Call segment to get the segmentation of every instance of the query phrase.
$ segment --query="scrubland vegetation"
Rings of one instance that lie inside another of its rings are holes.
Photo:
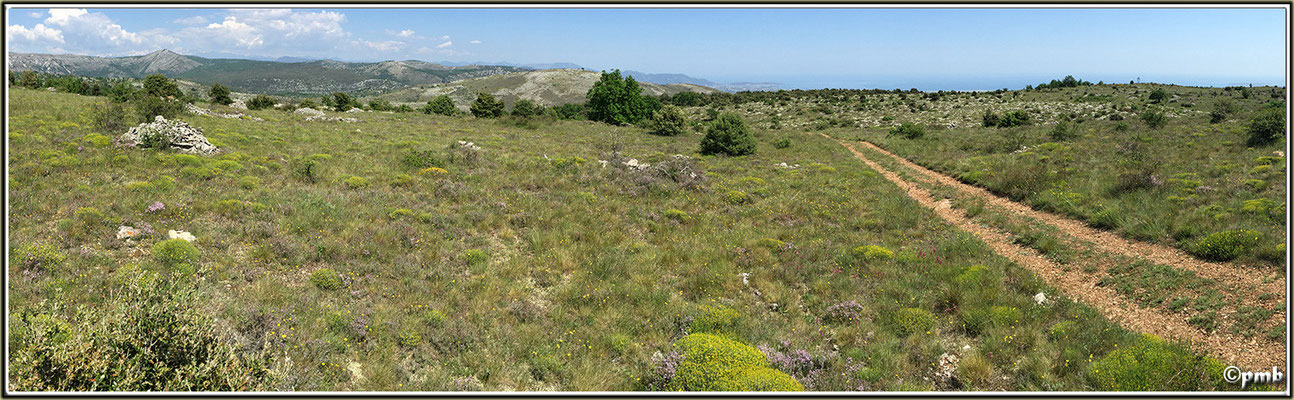
[[[1153,129],[1113,117],[1145,110],[1146,86],[1086,85],[1045,91],[956,94],[827,91],[675,96],[652,101],[617,92],[636,106],[611,113],[597,105],[524,108],[504,117],[503,104],[483,94],[467,116],[436,98],[420,112],[362,113],[356,123],[322,122],[272,108],[244,111],[264,121],[176,113],[222,150],[217,156],[198,156],[115,145],[114,139],[135,122],[127,113],[153,101],[175,105],[154,95],[115,99],[10,87],[9,346],[12,390],[390,390],[394,391],[627,390],[1068,390],[1234,390],[1221,380],[1222,363],[1189,346],[1126,330],[1002,257],[974,236],[945,223],[817,130],[842,138],[865,138],[913,160],[1032,204],[1076,216],[1144,240],[1173,243],[1210,258],[1233,258],[1266,269],[1281,267],[1285,179],[1278,137],[1246,149],[1247,130],[1272,124],[1259,115],[1271,88],[1255,88],[1246,100],[1221,89],[1169,88],[1164,127]],[[1030,117],[1021,126],[948,128],[940,122],[988,120],[984,110],[1018,116],[1017,106]],[[1235,106],[1220,123],[1207,122],[1206,101]],[[321,100],[340,112],[359,104],[336,94]],[[190,232],[197,240],[170,239],[170,230]],[[120,239],[119,226],[135,227],[140,234]],[[1131,186],[1114,190],[1125,171]],[[1052,121],[1069,123],[1057,136]]]

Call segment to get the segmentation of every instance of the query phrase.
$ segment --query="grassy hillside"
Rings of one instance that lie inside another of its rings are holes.
[[[440,95],[448,95],[464,110],[476,97],[477,93],[490,93],[503,100],[510,107],[517,99],[525,99],[549,106],[584,102],[587,92],[600,77],[600,72],[569,69],[554,69],[548,70],[523,72],[495,75],[434,85],[416,86],[375,96],[398,104],[422,105]],[[702,93],[714,93],[718,90],[702,86],[687,84],[659,85],[639,81],[643,94],[655,97],[665,94],[671,95],[687,91]]]
[[[1218,381],[1220,364],[1178,347],[1122,329],[1083,304],[1072,302],[966,233],[946,225],[831,140],[810,132],[755,129],[760,151],[744,158],[695,155],[700,136],[656,137],[635,128],[565,121],[525,129],[490,120],[405,113],[360,113],[358,124],[307,122],[299,115],[267,110],[247,112],[265,122],[182,116],[224,151],[210,158],[112,146],[113,133],[94,128],[93,104],[104,99],[11,88],[9,150],[10,251],[9,290],[12,390],[122,387],[112,368],[148,343],[168,343],[177,338],[213,338],[184,348],[201,348],[215,370],[190,371],[187,357],[155,372],[157,389],[190,388],[308,390],[653,390],[709,375],[678,366],[678,338],[707,331],[758,348],[769,364],[811,390],[1207,390],[1232,388]],[[159,246],[169,230],[189,231],[196,237],[194,254],[174,242]],[[132,244],[114,237],[120,224],[152,230]],[[638,171],[623,165],[628,157],[669,168]],[[141,331],[112,321],[141,321],[167,328]],[[1032,299],[1040,291],[1054,301],[1041,305]],[[459,140],[475,142],[481,152],[457,146]]]

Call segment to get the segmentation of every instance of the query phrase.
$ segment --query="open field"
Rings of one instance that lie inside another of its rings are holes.
[[[94,106],[105,98],[11,88],[9,110],[9,346],[12,390],[126,388],[109,357],[132,357],[129,349],[182,337],[207,338],[201,360],[228,360],[246,371],[155,370],[157,388],[259,390],[675,390],[694,373],[679,364],[679,339],[709,332],[759,349],[767,364],[809,391],[1017,390],[1234,390],[1219,374],[1226,364],[1262,369],[1272,360],[1219,352],[1218,337],[1244,337],[1257,350],[1284,341],[1284,273],[1285,160],[1258,161],[1282,146],[1244,149],[1243,122],[1270,98],[1238,99],[1234,118],[1214,125],[1199,110],[1212,95],[1191,88],[1168,105],[1168,127],[1143,129],[1125,92],[1073,119],[1078,138],[1047,146],[1050,124],[1000,129],[973,127],[985,109],[1040,108],[1036,121],[1056,121],[1091,105],[1053,93],[1025,93],[1021,103],[961,95],[910,103],[891,93],[860,100],[737,104],[755,128],[759,152],[743,157],[701,156],[698,135],[652,136],[640,128],[561,120],[529,123],[405,113],[347,113],[356,123],[312,122],[292,112],[239,110],[264,121],[184,115],[223,151],[211,157],[113,145],[114,133],[95,128]],[[992,190],[1008,168],[1056,170],[1037,188],[1012,198],[1063,215],[1090,221],[1094,212],[1118,213],[1110,229],[1124,236],[1192,251],[1196,239],[1221,230],[1245,228],[1262,234],[1258,245],[1226,265],[1261,272],[1261,293],[1167,265],[1092,250],[1087,237],[1070,236],[901,164],[857,139]],[[1127,141],[1155,157],[1160,186],[1115,195],[1107,190],[1116,153],[1098,148]],[[889,138],[883,126],[926,119],[962,126],[931,130],[921,139]],[[1161,340],[1115,308],[1151,314],[1164,310],[1173,324]],[[193,233],[196,255],[161,245],[170,229]],[[1100,298],[1073,291],[1065,282],[1103,281]],[[129,242],[114,236],[121,225],[148,229]],[[1127,112],[1128,132],[1116,131],[1108,116]],[[119,321],[152,322],[167,329],[128,329]],[[1178,203],[1216,213],[1174,213]],[[1005,252],[1011,245],[1030,252],[1027,260]],[[1045,194],[1061,190],[1070,203],[1057,203]],[[1088,302],[1101,298],[1120,301],[1118,308]],[[1251,199],[1266,206],[1260,211],[1245,209]],[[999,147],[1006,134],[1024,138]],[[1198,290],[1164,289],[1190,283]]]

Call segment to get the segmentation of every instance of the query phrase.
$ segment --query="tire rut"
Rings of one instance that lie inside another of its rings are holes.
[[[905,191],[907,195],[922,206],[932,210],[943,220],[980,238],[996,253],[1034,272],[1055,288],[1067,295],[1095,308],[1108,318],[1129,329],[1178,341],[1205,351],[1224,362],[1253,370],[1285,365],[1285,344],[1266,343],[1229,333],[1217,332],[1207,334],[1191,326],[1183,319],[1157,309],[1142,308],[1115,292],[1113,288],[1098,286],[1096,281],[1085,274],[1066,273],[1062,267],[1035,250],[1014,243],[1008,235],[978,224],[950,205],[949,201],[936,201],[929,192],[918,185],[910,182],[870,159],[848,142],[835,140],[868,166]],[[866,142],[861,143],[891,157],[897,157]],[[1012,203],[1017,207],[1003,207],[1013,212],[1023,206]],[[966,185],[954,181],[956,189]]]

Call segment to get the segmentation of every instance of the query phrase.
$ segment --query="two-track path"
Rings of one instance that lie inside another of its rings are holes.
[[[1239,293],[1244,304],[1270,303],[1275,305],[1286,300],[1286,279],[1273,273],[1228,263],[1216,263],[1199,260],[1175,248],[1127,239],[1110,232],[1094,229],[1079,221],[1028,207],[920,166],[869,143],[836,140],[867,165],[898,186],[921,205],[932,210],[945,221],[979,237],[995,252],[1032,271],[1061,292],[1101,311],[1107,318],[1133,330],[1183,342],[1209,353],[1226,363],[1253,370],[1269,369],[1273,366],[1285,366],[1286,350],[1284,343],[1255,338],[1247,338],[1233,333],[1217,331],[1207,333],[1187,323],[1185,316],[1156,308],[1142,307],[1108,287],[1099,285],[1093,275],[1069,272],[1034,249],[1015,244],[1008,234],[972,221],[963,211],[953,209],[948,201],[936,198],[927,190],[874,161],[855,147],[860,146],[890,159],[912,172],[922,181],[950,187],[965,195],[983,199],[986,205],[1054,227],[1064,234],[1083,241],[1103,252],[1137,258],[1194,272],[1201,277],[1215,280]],[[1272,317],[1284,321],[1285,316],[1282,308]],[[1266,294],[1261,301],[1257,297]]]

